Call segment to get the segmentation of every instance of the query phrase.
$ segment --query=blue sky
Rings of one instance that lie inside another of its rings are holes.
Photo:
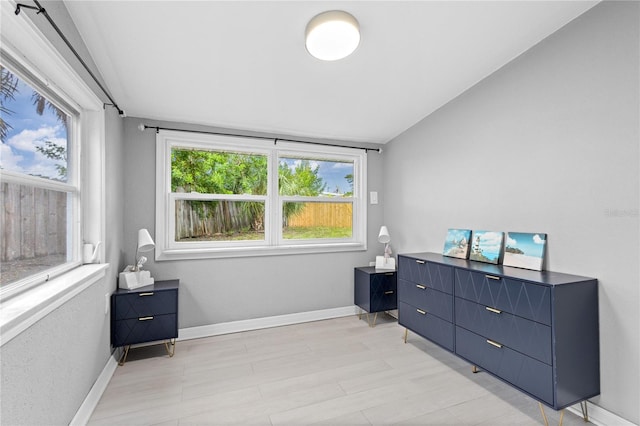
[[[542,257],[543,252],[546,240],[546,234],[538,233],[540,234],[526,233],[508,232],[506,244],[507,246],[516,247],[523,251],[525,255],[530,256]]]
[[[45,176],[51,178],[58,178],[59,174],[55,166],[55,162],[37,151],[35,147],[44,145],[45,141],[50,141],[59,145],[66,147],[67,143],[67,133],[65,127],[58,119],[54,112],[46,107],[42,116],[38,115],[31,99],[33,90],[30,86],[20,80],[14,95],[15,99],[8,99],[3,101],[3,105],[13,113],[2,115],[3,120],[13,127],[9,130],[6,138],[0,146],[0,164],[3,169],[32,175]]]
[[[353,174],[353,163],[344,163],[332,161],[313,160],[309,160],[309,162],[314,169],[319,168],[318,174],[326,184],[325,191],[327,192],[344,194],[344,193],[353,191],[352,185],[344,177],[349,174]],[[290,168],[294,168],[301,160],[288,158],[283,158],[280,160],[287,163]]]

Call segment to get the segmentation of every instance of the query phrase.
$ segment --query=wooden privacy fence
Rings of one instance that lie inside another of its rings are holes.
[[[343,228],[352,226],[352,203],[329,203],[311,202],[305,204],[304,208],[287,219],[287,225],[290,227],[314,227],[318,226],[329,227],[338,227]]]
[[[0,203],[2,210],[0,217],[2,230],[0,252],[0,261],[8,261],[62,254],[66,254],[67,228],[67,194],[63,192],[39,188],[12,183],[2,182],[0,186]]]
[[[207,201],[177,200],[176,206],[175,225],[176,241],[188,239],[209,239],[218,235],[222,235],[252,231],[257,233],[264,230],[264,206],[260,202]],[[343,228],[352,226],[352,203],[321,203],[311,202],[304,204],[303,208],[286,219],[286,227],[328,227]]]
[[[262,221],[263,213],[255,214],[259,203],[246,203],[243,210],[240,203],[225,201],[204,201],[176,200],[175,234],[176,241],[193,238],[206,238],[220,234],[246,231],[252,229],[259,231],[263,226]],[[254,210],[249,209],[254,206]]]

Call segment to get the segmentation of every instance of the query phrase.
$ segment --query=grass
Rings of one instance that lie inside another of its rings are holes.
[[[352,235],[352,229],[349,227],[287,227],[283,229],[283,239],[339,239],[350,238]],[[259,240],[264,240],[264,232],[247,231],[228,234],[218,234],[210,236],[193,238],[184,238],[179,241],[183,242],[192,241],[236,241]]]

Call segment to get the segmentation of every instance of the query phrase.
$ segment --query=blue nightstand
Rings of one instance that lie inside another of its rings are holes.
[[[396,271],[384,270],[378,270],[373,267],[358,267],[354,269],[354,304],[360,307],[361,311],[358,316],[361,319],[362,311],[366,311],[367,315],[367,321],[371,327],[375,326],[378,312],[382,312],[397,309],[397,284]],[[374,313],[373,323],[369,321],[368,313]]]

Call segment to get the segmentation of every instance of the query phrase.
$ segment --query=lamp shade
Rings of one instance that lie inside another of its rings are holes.
[[[387,227],[383,225],[380,229],[378,237],[378,242],[386,244],[390,242],[390,236]]]
[[[321,13],[312,18],[306,28],[305,46],[308,52],[313,56],[321,60],[330,61],[339,60],[353,53],[360,43],[360,34],[358,21],[351,15],[344,11],[334,10]]]
[[[152,238],[147,229],[143,228],[138,231],[138,239],[137,252],[146,252],[154,249],[155,244]]]

